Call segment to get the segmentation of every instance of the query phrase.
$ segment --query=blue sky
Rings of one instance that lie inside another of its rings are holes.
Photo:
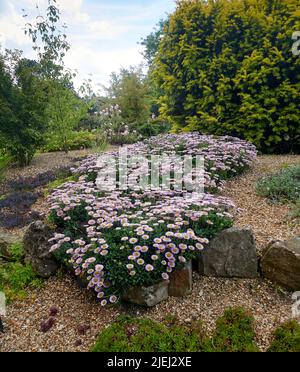
[[[107,84],[111,72],[116,71],[122,66],[127,67],[131,65],[136,65],[142,62],[142,58],[140,54],[141,47],[137,43],[143,37],[149,34],[157,22],[175,9],[175,0],[57,0],[62,12],[62,19],[68,26],[68,39],[71,44],[71,48],[66,58],[67,67],[80,71],[78,80],[86,78],[90,72],[93,76],[95,84]],[[22,8],[26,9],[32,18],[36,15],[35,4],[37,3],[41,9],[45,8],[47,0],[0,0],[0,43],[2,47],[22,49],[27,57],[34,58],[29,39],[23,34],[22,27],[24,23],[22,16]]]

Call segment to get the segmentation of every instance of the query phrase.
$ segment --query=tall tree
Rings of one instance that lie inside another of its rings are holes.
[[[50,132],[58,138],[60,143],[61,149],[68,153],[68,140],[73,130],[87,113],[89,108],[92,104],[92,100],[86,98],[91,96],[91,91],[90,80],[85,83],[76,91],[73,84],[73,80],[76,76],[76,74],[65,68],[64,58],[70,47],[66,34],[66,25],[60,22],[60,18],[61,14],[57,4],[56,0],[48,0],[48,8],[44,17],[38,16],[36,20],[35,24],[27,23],[25,33],[29,35],[33,43],[33,48],[37,53],[39,62],[44,79],[47,86],[47,116]],[[25,19],[28,16],[24,15]]]
[[[162,37],[163,36],[164,28],[168,26],[168,19],[166,20],[161,19],[154,29],[153,30],[146,38],[142,39],[140,44],[144,47],[143,55],[149,67],[151,67],[159,49],[159,45]]]
[[[160,98],[160,109],[161,115],[171,121],[175,131],[196,130],[207,133],[235,135],[253,142],[263,151],[300,151],[300,58],[292,53],[292,36],[295,31],[300,30],[299,0],[221,0],[215,1],[189,0],[179,2],[176,11],[170,17],[168,26],[164,30],[153,66],[153,77],[157,85],[163,92]]]
[[[143,73],[142,67],[131,67],[127,69],[122,68],[119,73],[112,73],[111,78],[110,85],[108,89],[109,96],[114,102],[120,106],[123,118],[127,123],[142,122],[148,119],[150,113],[149,92],[149,88],[147,79]]]
[[[5,56],[0,56],[0,144],[2,141],[2,147],[22,166],[28,165],[31,161],[37,149],[43,142],[44,134],[47,128],[45,115],[46,103],[45,98],[44,83],[39,75],[37,64],[32,61],[20,58],[20,54],[8,54]],[[13,63],[6,64],[7,60],[11,62],[12,58],[14,59]]]

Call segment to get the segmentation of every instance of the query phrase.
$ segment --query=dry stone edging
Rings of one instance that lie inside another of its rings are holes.
[[[48,225],[42,221],[36,221],[30,224],[24,236],[23,241],[25,257],[25,262],[32,264],[33,269],[40,277],[44,278],[48,278],[55,275],[60,266],[58,262],[50,252],[51,244],[47,241],[53,236],[54,230]]]
[[[185,265],[183,269],[173,272],[170,276],[170,281],[168,290],[169,294],[169,296],[174,297],[183,297],[188,295],[192,293],[193,285],[193,280],[192,261],[188,261]]]
[[[234,227],[223,231],[218,234],[211,241],[206,249],[202,251],[197,262],[198,271],[200,275],[216,277],[235,278],[243,278],[247,279],[256,278],[259,276],[258,269],[258,260],[255,239],[252,230],[248,228],[239,229],[239,228]]]
[[[258,260],[256,250],[255,240],[251,229],[245,229],[231,228],[220,233],[212,240],[207,248],[201,253],[197,262],[197,268],[200,275],[219,277],[256,278],[259,276],[258,271]],[[149,286],[132,287],[127,290],[122,297],[123,301],[146,307],[152,307],[165,300],[170,296],[181,297],[188,295],[192,292],[193,279],[192,278],[192,263],[188,262],[183,269],[177,271],[171,274],[169,281],[162,281],[157,284]],[[59,263],[55,259],[49,251],[51,244],[47,241],[53,236],[54,230],[43,221],[36,221],[31,224],[26,232],[23,240],[26,258],[26,261],[31,263],[37,274],[44,278],[48,278],[56,273],[59,267]]]
[[[122,297],[123,301],[145,307],[152,307],[167,299],[169,295],[168,291],[169,285],[169,281],[161,281],[163,282],[147,287],[143,286],[139,287],[130,287]]]
[[[264,251],[260,263],[261,270],[264,277],[290,290],[300,291],[300,237],[296,237],[285,241],[276,241],[269,244]]]

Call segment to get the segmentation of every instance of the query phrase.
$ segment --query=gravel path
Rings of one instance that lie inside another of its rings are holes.
[[[293,302],[290,293],[281,290],[266,280],[259,279],[251,280],[206,278],[194,274],[194,287],[191,295],[181,299],[171,298],[152,309],[148,310],[132,306],[119,306],[103,308],[96,302],[95,298],[84,289],[80,289],[70,276],[52,278],[45,284],[45,288],[38,290],[34,290],[24,302],[16,302],[8,307],[8,313],[4,321],[6,328],[6,333],[0,336],[0,351],[88,351],[95,341],[96,335],[117,318],[118,314],[128,314],[149,317],[159,321],[168,314],[177,315],[181,322],[188,323],[196,319],[201,319],[209,333],[213,330],[217,318],[222,315],[225,309],[230,306],[242,306],[254,313],[257,341],[261,350],[265,350],[270,342],[272,330],[281,323],[291,318],[291,310]],[[258,252],[269,241],[276,238],[285,238],[299,233],[299,226],[288,223],[285,218],[289,207],[269,205],[264,199],[254,196],[254,183],[259,176],[280,169],[284,164],[300,163],[300,157],[278,156],[265,156],[259,158],[253,169],[238,179],[228,182],[225,194],[233,199],[241,210],[235,223],[239,226],[251,226],[254,230],[258,243]],[[40,332],[40,323],[49,316],[49,310],[53,305],[60,309],[55,325],[51,331],[44,334]],[[79,326],[89,326],[90,328],[84,336],[80,335]]]
[[[50,171],[63,167],[70,167],[74,165],[74,162],[79,161],[83,158],[94,152],[94,150],[88,149],[86,150],[82,150],[72,151],[67,154],[63,152],[44,153],[36,155],[32,161],[31,165],[27,167],[21,168],[14,164],[9,167],[5,172],[3,177],[4,181],[0,183],[0,195],[5,193],[9,191],[7,184],[17,178],[22,177],[22,178],[33,177],[45,172]]]
[[[256,237],[258,251],[260,254],[262,250],[271,240],[285,240],[288,238],[299,235],[300,237],[300,228],[299,221],[293,221],[287,217],[290,211],[288,205],[272,204],[267,199],[257,196],[255,192],[255,186],[257,181],[261,176],[279,171],[288,164],[300,164],[300,156],[260,156],[258,161],[254,165],[246,174],[232,180],[227,183],[224,195],[230,198],[237,206],[240,210],[236,217],[235,226],[242,227],[250,226],[253,230]]]

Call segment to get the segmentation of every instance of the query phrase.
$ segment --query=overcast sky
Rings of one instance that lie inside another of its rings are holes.
[[[175,8],[175,0],[58,0],[59,7],[62,11],[62,21],[68,25],[68,40],[72,46],[66,57],[66,63],[68,67],[78,70],[82,79],[87,78],[89,73],[92,73],[95,84],[107,84],[111,72],[116,71],[122,66],[126,67],[139,64],[142,60],[140,53],[141,47],[137,44],[141,38],[148,35],[161,18],[165,18],[167,13],[172,12]],[[35,4],[38,4],[41,9],[45,9],[47,0],[0,0],[0,43],[3,47],[12,49],[16,48],[23,50],[26,57],[33,58],[30,40],[24,34],[22,30],[24,23],[22,16],[22,9],[25,8],[31,17],[36,16]]]

